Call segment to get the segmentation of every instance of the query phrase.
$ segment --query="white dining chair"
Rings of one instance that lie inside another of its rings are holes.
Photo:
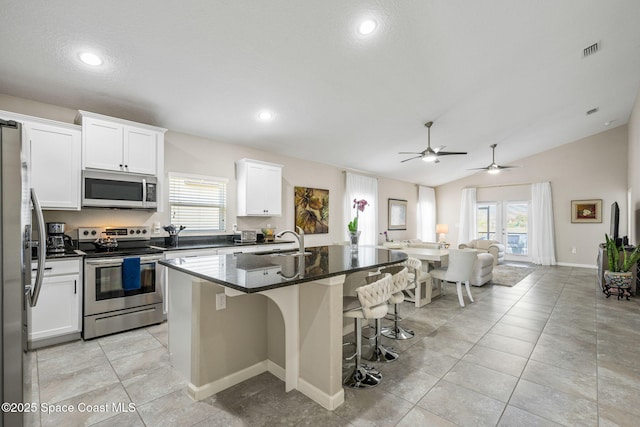
[[[444,282],[455,282],[459,301],[461,307],[465,306],[461,287],[463,282],[465,284],[466,292],[471,303],[474,302],[473,298],[471,294],[469,281],[472,275],[475,262],[477,258],[477,251],[473,249],[465,249],[457,250],[451,249],[449,253],[448,267],[444,268],[438,268],[430,271],[429,273],[433,279],[441,280],[441,287]]]

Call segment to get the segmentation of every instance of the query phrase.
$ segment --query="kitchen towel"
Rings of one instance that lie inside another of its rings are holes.
[[[122,266],[122,277],[123,289],[126,291],[137,290],[141,288],[140,271],[140,258],[134,257],[136,258],[124,258]]]

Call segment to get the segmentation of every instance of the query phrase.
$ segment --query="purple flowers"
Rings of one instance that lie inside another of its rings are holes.
[[[348,228],[350,232],[357,232],[358,230],[358,220],[359,212],[364,212],[364,208],[370,204],[364,199],[359,200],[355,199],[353,201],[353,208],[356,208],[356,216],[352,221],[348,223]]]
[[[356,208],[357,206],[357,211],[364,212],[364,210],[365,206],[369,205],[367,201],[364,199],[358,200],[354,199],[353,204],[353,208]]]

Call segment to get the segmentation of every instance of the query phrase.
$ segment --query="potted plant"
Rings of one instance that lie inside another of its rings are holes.
[[[604,271],[604,275],[605,287],[604,292],[607,297],[611,295],[611,288],[617,289],[619,299],[622,293],[628,299],[630,295],[628,290],[631,286],[633,278],[633,273],[631,270],[640,259],[640,245],[631,251],[627,251],[622,245],[618,246],[615,240],[610,238],[605,233],[608,264],[608,269]]]
[[[354,219],[348,223],[348,229],[350,237],[351,246],[352,250],[357,250],[357,248],[360,232],[358,229],[358,224],[359,212],[364,212],[365,207],[370,204],[364,199],[359,200],[355,199],[353,201],[353,206],[356,210],[356,215]]]

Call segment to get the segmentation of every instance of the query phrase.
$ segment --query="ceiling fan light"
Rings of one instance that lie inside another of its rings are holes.
[[[437,155],[436,155],[432,153],[429,153],[424,156],[423,156],[422,160],[426,162],[435,162],[437,159]]]
[[[499,169],[498,165],[493,164],[488,168],[487,172],[491,174],[498,174],[500,171],[500,167]]]
[[[358,27],[358,32],[362,35],[368,35],[374,32],[377,26],[377,22],[371,19],[367,19],[360,23]]]

